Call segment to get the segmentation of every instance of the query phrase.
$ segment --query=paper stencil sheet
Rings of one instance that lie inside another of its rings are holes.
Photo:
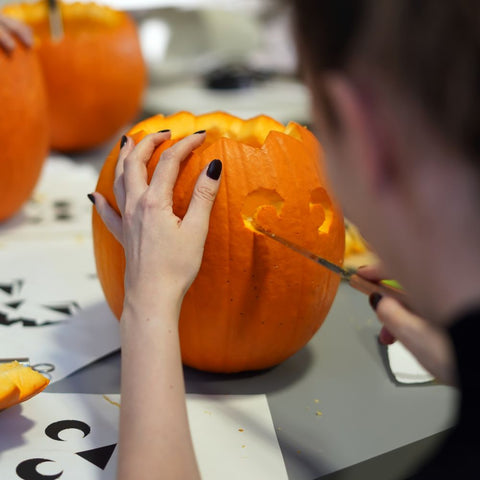
[[[99,395],[43,393],[31,400],[0,413],[0,478],[11,479],[37,480],[58,478],[62,480],[114,480],[116,475],[119,407],[114,404],[120,402],[120,395]],[[233,396],[187,395],[187,406],[194,446],[203,480],[287,480],[287,475],[265,395]]]
[[[74,238],[81,235],[89,238],[91,229],[91,212],[92,206],[87,198],[87,194],[95,190],[98,177],[98,172],[90,165],[83,163],[78,163],[60,155],[50,156],[44,166],[40,178],[30,199],[14,217],[0,224],[0,244],[23,241],[46,241],[63,238]]]
[[[99,358],[119,348],[120,342],[118,323],[108,308],[96,275],[91,241],[70,241],[66,240],[34,243],[19,242],[0,249],[0,358],[29,357],[32,365],[40,365],[39,369],[45,371],[52,381],[56,381]]]
[[[32,198],[16,216],[0,226],[0,358],[28,357],[32,365],[49,376],[52,381],[57,381],[78,369],[119,348],[120,344],[118,324],[107,306],[96,275],[91,235],[91,204],[85,195],[94,190],[98,174],[91,165],[74,162],[66,157],[56,155],[48,158]]]

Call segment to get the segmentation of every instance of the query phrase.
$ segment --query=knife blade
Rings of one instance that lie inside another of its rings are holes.
[[[353,270],[348,270],[318,255],[313,253],[306,249],[262,227],[254,222],[249,222],[255,231],[268,237],[280,243],[280,244],[337,274],[344,280],[348,282],[351,287],[367,295],[374,293],[379,293],[382,295],[392,297],[399,301],[404,305],[408,307],[407,293],[403,290],[381,282],[376,282],[370,281],[360,276]]]
[[[50,35],[53,40],[58,41],[63,37],[63,22],[61,12],[57,0],[48,0],[48,13],[50,29]]]

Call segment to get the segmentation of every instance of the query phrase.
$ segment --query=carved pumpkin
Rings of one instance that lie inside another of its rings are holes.
[[[7,55],[0,47],[0,190],[1,194],[0,211],[0,220],[4,220],[17,212],[30,196],[39,177],[41,169],[48,152],[48,141],[49,135],[46,93],[40,66],[34,53],[18,43],[13,52]]]
[[[64,25],[64,37],[59,41],[51,39],[47,10],[48,1],[43,1],[32,4],[10,5],[3,12],[30,25],[34,31],[36,47],[42,66],[48,92],[51,126],[51,146],[56,149],[68,151],[85,149],[96,146],[109,139],[122,127],[133,120],[140,108],[141,98],[146,81],[146,69],[141,53],[136,27],[132,19],[125,13],[91,3],[60,4]]]
[[[281,362],[304,346],[321,325],[328,312],[337,290],[339,277],[249,228],[249,222],[254,218],[262,226],[296,242],[338,264],[342,263],[344,248],[344,230],[342,214],[329,194],[323,172],[321,151],[318,142],[308,130],[292,122],[286,127],[263,115],[246,121],[224,113],[214,113],[196,117],[189,113],[182,112],[168,117],[156,116],[139,123],[129,133],[137,142],[147,134],[169,128],[173,137],[157,149],[148,165],[150,179],[161,152],[186,135],[201,129],[207,129],[206,141],[182,165],[174,193],[174,212],[181,217],[185,214],[199,171],[214,158],[220,158],[224,164],[220,189],[212,213],[202,266],[198,275],[184,299],[179,326],[183,361],[187,365],[204,370],[218,372],[234,372],[267,368]],[[94,211],[93,218],[93,237],[98,275],[108,302],[115,315],[120,318],[123,301],[124,254],[122,249]],[[113,191],[114,170],[119,150],[118,143],[107,159],[99,177],[97,189],[116,207]]]

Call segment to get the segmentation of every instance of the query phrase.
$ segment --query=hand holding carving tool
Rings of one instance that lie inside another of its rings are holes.
[[[288,240],[283,238],[276,234],[265,229],[259,225],[252,221],[251,225],[255,231],[264,235],[278,242],[288,248],[298,253],[337,274],[341,276],[342,279],[347,281],[351,287],[367,295],[369,295],[376,292],[384,296],[388,296],[394,298],[399,301],[404,305],[408,307],[408,301],[407,296],[404,290],[395,286],[398,283],[387,280],[379,282],[374,282],[367,280],[360,276],[352,270],[347,270],[323,258]]]

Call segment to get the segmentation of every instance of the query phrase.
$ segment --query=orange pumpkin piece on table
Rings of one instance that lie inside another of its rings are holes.
[[[172,139],[158,147],[148,165],[149,180],[163,151],[184,136],[202,129],[207,130],[206,141],[182,163],[174,194],[174,212],[181,218],[186,212],[197,177],[202,168],[215,158],[221,159],[224,164],[220,189],[212,212],[202,265],[199,274],[184,298],[179,324],[182,358],[186,365],[213,372],[235,372],[268,368],[281,362],[303,347],[323,323],[335,296],[340,280],[338,276],[266,237],[252,231],[249,224],[253,219],[260,225],[317,253],[340,265],[343,259],[345,234],[342,214],[330,193],[323,171],[321,147],[311,132],[295,123],[285,126],[266,116],[245,120],[220,112],[197,116],[182,112],[168,117],[160,115],[147,119],[132,128],[129,133],[137,143],[149,133],[165,129],[172,130]],[[97,272],[109,305],[117,317],[121,317],[123,302],[124,253],[121,246],[108,231],[94,210],[93,215],[93,233]],[[116,207],[113,190],[114,170],[119,150],[118,143],[106,160],[96,188]]]
[[[49,130],[46,93],[40,65],[36,56],[33,51],[18,43],[12,53],[7,53],[0,47],[0,190],[1,194],[0,211],[0,221],[7,219],[18,211],[30,196],[40,175],[41,169],[48,153]]]
[[[49,380],[45,377],[31,368],[23,365],[15,361],[7,363],[0,364],[0,410],[4,409],[27,400],[42,391],[48,385]]]
[[[134,119],[140,109],[143,90],[146,84],[146,68],[142,57],[136,25],[128,14],[92,3],[60,4],[64,33],[60,40],[51,39],[46,0],[31,4],[10,5],[4,8],[4,13],[30,25],[34,32],[36,47],[42,66],[48,92],[51,127],[51,147],[63,151],[81,150],[97,146],[111,138],[116,132]]]

